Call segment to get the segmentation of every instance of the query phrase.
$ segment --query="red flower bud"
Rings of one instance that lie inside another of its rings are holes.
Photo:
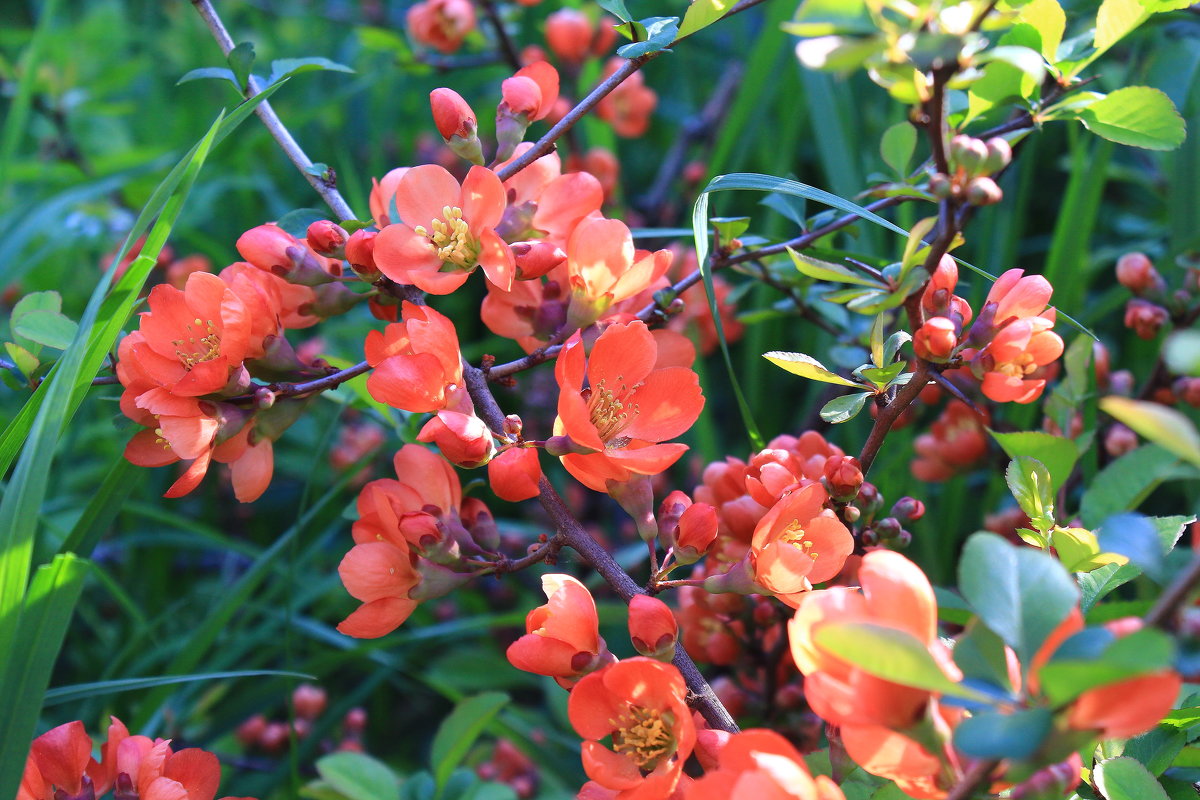
[[[307,720],[314,720],[322,714],[327,704],[326,692],[322,688],[309,684],[301,684],[293,691],[292,700],[297,717]]]
[[[824,481],[831,497],[838,500],[845,501],[852,500],[858,493],[864,482],[864,478],[858,458],[841,455],[834,455],[827,459],[824,466]]]
[[[567,255],[562,248],[549,241],[535,241],[528,243],[522,242],[511,246],[517,269],[517,279],[522,280],[534,279],[546,274],[566,260]]]
[[[265,718],[262,714],[257,714],[245,720],[236,730],[235,735],[243,747],[250,748],[258,745],[267,726],[267,722]]]
[[[455,135],[467,140],[476,135],[477,127],[476,115],[466,101],[456,92],[451,89],[442,87],[434,90],[430,93],[430,103],[435,125],[443,139],[449,142]]]
[[[718,530],[718,512],[713,506],[706,503],[695,503],[684,510],[681,516],[675,534],[675,552],[677,561],[682,564],[693,563],[709,551],[715,542]]]
[[[1159,305],[1140,299],[1132,299],[1127,303],[1124,321],[1125,326],[1134,330],[1137,336],[1147,340],[1155,338],[1169,317],[1167,310]]]
[[[570,8],[564,8],[547,16],[545,29],[547,44],[558,59],[566,63],[577,64],[586,59],[589,53],[594,33],[593,26],[586,14],[578,10]]]
[[[924,516],[925,512],[925,507],[922,501],[908,496],[903,496],[893,506],[891,510],[892,516],[902,521],[909,522],[918,520]]]
[[[1116,275],[1119,282],[1136,295],[1143,295],[1149,292],[1165,288],[1165,283],[1147,256],[1139,252],[1131,252],[1120,257],[1117,262],[1116,269]]]
[[[365,728],[367,721],[367,712],[361,708],[352,708],[346,715],[343,721],[343,729],[348,734],[360,734]]]
[[[539,492],[538,484],[542,474],[536,448],[516,447],[506,450],[488,463],[488,476],[493,492],[502,499],[511,502],[517,502],[537,496]]]
[[[306,236],[309,247],[320,255],[333,258],[340,258],[348,237],[347,232],[335,223],[329,220],[320,220],[311,224],[307,230]]]
[[[364,280],[370,282],[378,278],[381,273],[376,266],[373,255],[377,232],[365,230],[359,230],[352,234],[347,241],[345,247],[345,255],[355,273]]]
[[[640,654],[668,662],[673,658],[678,631],[678,625],[671,609],[661,600],[645,595],[638,594],[631,599],[629,607],[629,628],[631,640],[635,648]]]
[[[927,360],[943,362],[949,359],[958,344],[958,336],[955,324],[948,317],[936,316],[926,321],[917,331],[913,341],[914,352],[919,357]]]
[[[481,466],[490,460],[495,450],[492,433],[484,422],[472,414],[443,410],[425,424],[418,435],[418,441],[435,443],[444,457],[455,465],[468,468]]]

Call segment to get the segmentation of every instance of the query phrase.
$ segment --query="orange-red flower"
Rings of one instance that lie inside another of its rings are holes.
[[[373,398],[390,406],[412,412],[431,412],[447,408],[470,409],[470,402],[463,383],[462,365],[457,334],[453,323],[446,317],[428,306],[419,306],[406,301],[402,305],[402,321],[387,326],[383,332],[372,330],[367,335],[364,348],[367,362],[374,368],[367,381],[367,389]]]
[[[511,77],[502,82],[502,100],[497,114],[523,115],[529,122],[540,120],[549,114],[559,95],[559,78],[557,70],[545,61],[538,61],[521,68]]]
[[[582,339],[578,331],[564,344],[556,362],[556,378],[560,389],[555,434],[568,438],[570,451],[561,457],[564,467],[579,480],[596,491],[606,491],[606,481],[625,481],[636,475],[654,475],[670,467],[687,449],[686,445],[665,442],[685,432],[696,420],[704,404],[696,373],[685,367],[656,368],[658,345],[643,321],[610,325],[597,339],[590,356],[585,358]]]
[[[369,206],[373,220],[380,229],[396,221],[392,207],[397,187],[401,179],[408,171],[409,167],[399,167],[389,171],[381,180],[372,178],[372,189],[369,196]]]
[[[828,495],[819,484],[813,483],[786,495],[776,503],[758,523],[752,540],[750,558],[756,582],[792,607],[797,607],[801,598],[814,584],[828,581],[838,574],[854,548],[854,540],[849,531],[831,510],[823,508]]]
[[[657,94],[645,84],[645,79],[641,72],[635,72],[624,81],[597,104],[596,115],[610,124],[617,135],[629,138],[636,138],[645,133],[649,125],[650,116],[657,105]],[[605,72],[605,77],[611,76],[623,63],[623,59],[615,58],[608,62]]]
[[[762,729],[749,729],[733,735],[718,750],[718,768],[709,770],[689,788],[685,795],[685,800],[727,800],[731,798],[753,798],[757,800],[844,800],[844,792],[827,776],[812,777],[801,755],[791,743],[774,731]]]
[[[985,429],[986,417],[982,418],[962,401],[951,400],[927,433],[920,434],[914,442],[914,450],[917,456],[911,463],[911,471],[918,480],[929,482],[945,481],[979,461],[987,452],[989,438]]]
[[[568,713],[572,725],[584,741],[582,748],[583,767],[589,779],[609,790],[620,800],[652,800],[668,797],[680,781],[683,765],[693,750],[696,737],[695,726],[685,700],[687,690],[683,678],[674,666],[644,657],[634,657],[583,677],[569,696]],[[600,743],[611,736],[611,749]]]
[[[631,641],[637,651],[642,655],[668,662],[673,659],[678,631],[678,624],[672,611],[662,600],[639,593],[630,599],[628,623]]]
[[[410,7],[406,16],[408,31],[415,41],[444,53],[453,53],[459,48],[468,34],[475,29],[476,19],[473,4],[468,0],[425,0]]]
[[[581,220],[574,228],[567,243],[567,268],[571,292],[567,324],[580,328],[595,322],[615,303],[638,294],[664,275],[670,267],[672,255],[668,249],[651,253],[635,250],[630,229],[621,221],[589,216]]]
[[[516,502],[537,496],[539,492],[539,482],[542,476],[537,449],[530,447],[513,447],[506,450],[488,462],[488,479],[494,493],[502,499],[511,502]]]
[[[562,574],[547,574],[542,576],[542,587],[548,599],[546,604],[530,611],[526,620],[526,634],[509,646],[506,658],[518,669],[552,677],[565,688],[571,688],[582,675],[613,661],[599,632],[595,602],[587,588],[575,578]]]
[[[221,775],[219,761],[211,753],[195,748],[173,751],[168,740],[152,740],[144,736],[131,736],[123,723],[112,717],[99,762],[91,758],[92,742],[80,721],[70,722],[50,730],[33,740],[16,800],[79,800],[101,796],[114,788],[116,797],[149,800],[214,800]],[[222,800],[250,800],[250,798],[225,798]]]
[[[511,287],[515,271],[512,253],[494,229],[503,216],[506,204],[504,186],[494,172],[479,166],[473,166],[461,185],[446,169],[437,165],[423,165],[408,169],[397,183],[393,202],[400,218],[384,228],[376,239],[373,255],[377,266],[388,277],[400,283],[411,284],[432,294],[449,294],[462,285],[475,267],[481,267],[490,281],[506,290]]]

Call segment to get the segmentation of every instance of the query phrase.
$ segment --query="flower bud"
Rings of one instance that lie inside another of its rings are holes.
[[[504,434],[511,437],[518,438],[521,436],[523,429],[523,422],[520,416],[516,414],[509,414],[504,418],[503,430]]]
[[[1109,381],[1109,390],[1114,394],[1127,397],[1132,395],[1134,384],[1134,379],[1132,373],[1128,370],[1118,370],[1111,373]]]
[[[1170,316],[1166,309],[1158,305],[1145,300],[1135,298],[1129,301],[1126,307],[1124,322],[1125,326],[1134,330],[1138,337],[1148,340],[1155,338]]]
[[[343,720],[343,729],[347,735],[353,735],[361,734],[365,729],[367,721],[367,713],[365,709],[359,708],[352,708],[345,716]]]
[[[716,509],[707,503],[695,503],[683,511],[674,535],[674,544],[676,561],[683,565],[695,563],[709,551],[715,542],[718,530],[718,517]]]
[[[320,716],[326,707],[327,699],[325,690],[311,684],[301,684],[292,692],[292,701],[296,716],[306,720],[314,720]]]
[[[1177,398],[1181,401],[1195,408],[1200,408],[1200,378],[1182,377],[1173,382],[1172,389]]]
[[[982,168],[986,174],[993,174],[1008,166],[1012,158],[1012,148],[1008,141],[1000,137],[994,137],[986,141],[987,157]]]
[[[889,541],[890,548],[896,550],[902,550],[907,549],[910,545],[912,540],[912,536],[910,532],[902,529],[894,536]]]
[[[520,280],[527,280],[534,279],[546,274],[563,263],[566,259],[566,253],[562,248],[549,241],[519,242],[511,246],[517,268],[516,277]]]
[[[910,522],[919,520],[925,515],[925,507],[922,501],[916,499],[908,496],[905,496],[898,499],[891,509],[891,515],[899,520],[903,522]]]
[[[949,198],[953,193],[953,184],[950,178],[944,174],[940,173],[936,173],[930,177],[929,184],[929,190],[932,195],[941,199]]]
[[[477,134],[477,123],[475,114],[463,98],[455,91],[442,87],[432,91],[430,95],[430,104],[436,127],[446,143],[455,154],[477,165],[483,165],[484,161],[480,141]]]
[[[834,455],[827,459],[824,466],[824,484],[831,497],[836,500],[844,502],[854,499],[863,483],[864,479],[860,464],[857,458],[841,455]]]
[[[637,594],[630,600],[628,624],[631,640],[634,647],[641,655],[667,662],[673,660],[678,632],[678,625],[672,610],[661,600],[647,595]]]
[[[888,541],[896,537],[901,532],[902,527],[898,520],[893,517],[886,517],[876,522],[873,527],[876,534],[881,541]]]
[[[1131,252],[1119,257],[1116,267],[1116,275],[1120,284],[1136,295],[1142,296],[1148,293],[1165,289],[1165,282],[1146,255],[1139,252]]]
[[[1138,446],[1138,437],[1131,429],[1120,423],[1115,423],[1105,432],[1103,440],[1105,451],[1111,458],[1117,458],[1134,449]]]
[[[966,201],[972,205],[983,206],[999,203],[1003,198],[1003,192],[991,177],[975,177],[969,182],[966,189]]]
[[[929,319],[918,329],[913,339],[914,353],[919,357],[929,361],[946,362],[950,358],[958,344],[957,328],[949,318],[942,316],[937,316]]]
[[[969,176],[975,176],[980,174],[988,157],[988,148],[985,143],[975,138],[960,134],[954,137],[951,142],[951,159],[955,166],[962,170]]]
[[[878,545],[880,541],[880,538],[872,528],[864,528],[860,534],[860,541],[863,547],[874,547]]]
[[[373,254],[377,232],[365,230],[355,231],[347,241],[345,247],[345,256],[356,275],[366,282],[371,283],[378,279],[381,274],[374,261]]]
[[[262,735],[267,726],[267,722],[265,718],[262,714],[256,714],[247,719],[237,727],[235,734],[239,742],[246,748],[251,748],[257,746],[261,740]]]
[[[306,237],[308,246],[318,254],[326,257],[342,259],[343,255],[343,249],[347,241],[348,235],[346,231],[337,224],[329,220],[318,220],[310,225],[307,230]]]
[[[494,454],[495,448],[492,433],[484,422],[472,414],[443,410],[425,424],[418,435],[418,441],[435,443],[444,457],[455,465],[467,468],[474,468],[486,464]]]
[[[272,722],[267,724],[259,738],[259,747],[269,753],[279,753],[286,747],[290,739],[290,734],[288,726],[281,722]]]
[[[588,57],[594,34],[593,26],[587,15],[577,9],[564,8],[551,14],[546,18],[545,31],[547,44],[556,57],[561,61],[568,64],[579,64]]]
[[[660,504],[657,516],[659,528],[659,537],[665,547],[675,547],[679,521],[683,513],[691,506],[693,501],[686,493],[679,490],[673,490]]]
[[[517,502],[535,497],[539,494],[539,481],[542,475],[537,449],[528,447],[513,447],[504,451],[488,463],[488,478],[493,492],[502,499],[511,502]]]

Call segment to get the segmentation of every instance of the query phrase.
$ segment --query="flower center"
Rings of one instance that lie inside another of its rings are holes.
[[[196,364],[213,360],[220,356],[220,336],[216,331],[212,320],[204,321],[198,318],[191,324],[187,325],[187,337],[172,341],[176,348],[176,354],[184,368],[190,371]],[[200,332],[204,335],[197,336]]]
[[[640,768],[646,770],[653,770],[662,759],[670,755],[674,750],[674,740],[670,729],[673,715],[656,710],[637,706],[630,706],[626,715],[620,719],[611,722],[616,728],[612,734],[614,751],[627,757]]]
[[[820,553],[812,552],[814,545],[812,541],[806,540],[805,533],[798,520],[793,520],[784,530],[778,539],[782,542],[788,544],[798,549],[813,560],[816,561]]]
[[[1034,372],[1038,367],[1032,354],[1028,353],[1022,353],[1013,360],[996,366],[996,370],[1007,376],[1021,378]]]
[[[615,391],[607,386],[607,379],[601,379],[598,384],[590,388],[590,394],[587,398],[590,420],[595,427],[601,439],[606,445],[617,448],[623,447],[628,444],[628,438],[618,436],[639,413],[639,405],[633,401],[633,396],[640,383],[631,388],[623,382],[623,376],[618,376],[619,389]]]
[[[437,254],[444,264],[465,270],[473,269],[477,264],[480,251],[480,243],[471,235],[467,224],[462,217],[462,210],[458,207],[445,206],[442,211],[442,219],[436,219],[431,222],[431,230],[419,225],[413,229],[418,235],[426,237],[437,250]]]

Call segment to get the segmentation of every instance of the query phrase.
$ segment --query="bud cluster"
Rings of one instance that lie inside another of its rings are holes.
[[[1004,138],[996,137],[983,141],[960,133],[951,139],[948,155],[951,174],[937,173],[930,178],[929,186],[931,193],[940,198],[954,198],[976,206],[992,205],[1001,201],[1004,195],[992,176],[1007,167],[1012,158],[1012,148]]]

